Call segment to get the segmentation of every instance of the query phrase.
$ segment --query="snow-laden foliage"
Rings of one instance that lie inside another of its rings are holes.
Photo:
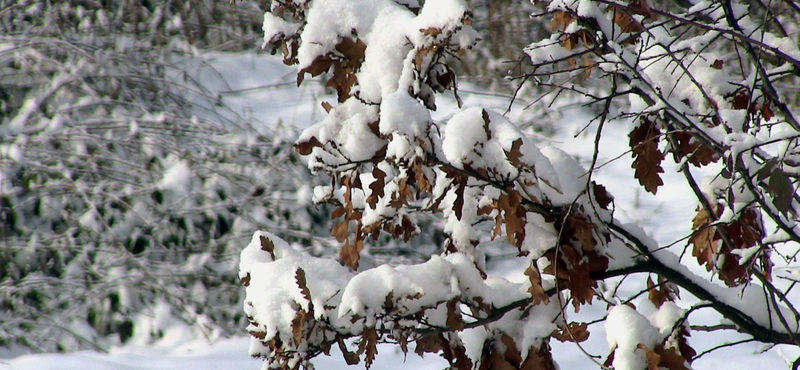
[[[103,348],[131,340],[143,344],[159,338],[172,327],[210,338],[233,333],[244,321],[239,307],[242,297],[235,271],[240,247],[257,227],[269,227],[310,246],[318,244],[312,235],[324,225],[315,206],[296,201],[298,194],[309,193],[307,171],[291,150],[290,131],[282,127],[260,128],[224,107],[195,80],[191,70],[203,62],[196,47],[239,48],[252,45],[253,30],[262,26],[256,4],[232,5],[210,1],[105,1],[3,1],[0,10],[0,301],[0,347],[44,351]]]
[[[592,323],[605,322],[609,352],[596,365],[616,369],[690,369],[698,354],[690,340],[690,330],[736,330],[754,341],[797,346],[800,322],[793,282],[800,237],[797,183],[799,149],[796,105],[783,90],[797,79],[800,53],[794,36],[800,9],[787,2],[689,1],[663,7],[646,1],[552,0],[537,18],[549,20],[552,34],[527,46],[531,72],[519,78],[555,90],[550,99],[577,94],[599,107],[595,123],[595,156],[587,170],[560,149],[537,145],[500,113],[478,107],[468,107],[442,124],[433,123],[429,111],[436,109],[436,94],[451,90],[458,101],[456,74],[448,64],[479,41],[468,6],[461,0],[396,1],[390,0],[310,1],[274,2],[264,17],[265,48],[282,52],[285,63],[298,65],[298,85],[307,77],[327,74],[327,86],[338,91],[338,104],[322,103],[328,116],[302,133],[295,145],[313,171],[330,175],[332,184],[315,188],[314,201],[335,204],[333,234],[342,244],[338,264],[299,253],[272,233],[258,232],[241,256],[240,277],[246,288],[245,308],[252,337],[251,354],[265,358],[265,369],[311,367],[309,360],[337,345],[350,365],[363,358],[369,368],[375,358],[378,342],[397,343],[404,353],[414,341],[416,353],[439,353],[456,369],[555,369],[549,343],[552,338],[579,343],[590,337],[589,324],[567,320],[566,309],[598,304],[609,309]],[[685,246],[696,260],[657,244],[642,228],[616,220],[614,198],[606,188],[592,180],[604,126],[631,123],[629,139],[635,179],[652,195],[664,184],[662,163],[670,153],[698,201],[697,214],[683,215],[694,224],[684,234]],[[444,252],[419,265],[364,267],[359,264],[363,246],[384,234],[410,241],[421,232],[416,220],[434,213],[443,219]],[[525,261],[527,281],[517,285],[487,274],[484,253],[486,241],[499,237]],[[640,281],[641,293],[630,295],[606,287],[605,280],[620,276]],[[706,307],[718,312],[719,325],[691,327],[691,314]],[[701,301],[694,307],[680,307],[681,292]],[[692,175],[692,167],[712,174],[703,185]],[[685,265],[698,263],[710,273],[700,276]],[[350,350],[346,339],[356,337],[357,349]]]

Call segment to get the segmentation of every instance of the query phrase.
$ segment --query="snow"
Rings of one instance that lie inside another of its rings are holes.
[[[403,301],[407,310],[465,291],[500,305],[525,297],[522,281],[512,279],[507,265],[495,264],[488,266],[493,277],[483,281],[468,256],[456,254],[444,258],[435,256],[425,264],[393,268],[384,265],[354,275],[338,263],[304,256],[272,233],[257,233],[241,254],[240,277],[250,274],[252,283],[246,292],[251,299],[270,303],[251,313],[256,320],[266,324],[267,339],[290,327],[294,313],[293,304],[308,310],[313,302],[317,319],[329,314],[321,308],[337,295],[341,302],[336,319],[380,307],[389,291],[397,298],[427,293],[428,298]],[[400,131],[412,137],[420,135],[423,125],[432,119],[429,113],[395,84],[403,65],[379,65],[380,53],[403,55],[411,49],[398,35],[386,35],[365,26],[367,40],[386,40],[383,45],[369,49],[367,65],[361,71],[358,79],[379,81],[374,85],[362,85],[361,96],[381,103],[380,111],[351,100],[333,112],[349,119],[345,122],[324,121],[306,131],[300,139],[315,135],[322,140],[339,135],[346,140],[342,150],[354,159],[364,158],[381,144],[366,126],[380,115],[381,134]],[[12,369],[79,369],[84,370],[193,368],[199,370],[225,368],[258,368],[262,364],[247,357],[248,338],[217,339],[212,345],[201,342],[187,342],[170,324],[169,314],[160,309],[149,319],[154,330],[168,328],[164,341],[153,345],[133,340],[138,346],[113,349],[109,355],[90,352],[20,356],[5,362]],[[617,217],[628,224],[626,228],[654,245],[668,245],[686,230],[691,221],[671,217],[677,214],[690,214],[695,205],[682,201],[687,189],[664,186],[657,197],[642,195],[640,189],[630,186],[631,173],[626,161],[615,161],[593,176],[616,196]],[[232,82],[231,91],[256,88],[257,93],[222,94],[225,102],[251,112],[253,118],[291,121],[302,127],[316,120],[320,107],[301,105],[298,101],[313,101],[309,95],[296,96],[298,90],[275,87],[261,91],[250,76],[254,73],[271,77],[284,76],[275,83],[287,81],[286,72],[269,59],[253,54],[230,55],[212,54],[213,68]],[[638,369],[646,367],[640,343],[650,348],[670,329],[683,310],[671,302],[647,314],[643,300],[638,311],[624,304],[612,307],[604,328],[590,328],[593,338],[606,336],[609,349],[595,343],[586,346],[591,352],[605,356],[612,347],[620,348],[613,364],[617,370]],[[472,107],[446,120],[443,154],[452,164],[502,168],[510,175],[517,170],[506,162],[504,153],[515,139],[524,137],[503,115],[489,109],[491,139],[487,143],[481,108]],[[559,131],[552,141],[568,151],[523,140],[523,161],[536,167],[537,174],[559,190],[547,194],[558,202],[571,202],[583,188],[583,169],[573,155],[585,164],[591,153],[591,136],[571,136],[586,121],[585,112],[565,108]],[[760,356],[755,345],[735,352],[706,357],[695,364],[696,369],[713,369],[723,364],[729,369],[760,367],[775,368],[787,366],[776,350]],[[383,6],[382,14],[374,20],[358,18],[356,8],[329,12],[341,2],[317,0],[309,11],[316,16],[338,17],[342,24],[386,21],[404,13],[391,2],[353,2],[357,6]],[[451,1],[426,1],[424,9],[414,21],[404,15],[397,19],[417,27],[446,27],[452,19],[445,10],[457,9],[463,3]],[[406,367],[420,369],[442,368],[444,362],[399,354],[393,346],[382,346],[374,369]],[[544,306],[519,328],[523,347],[553,331],[553,308]],[[158,187],[184,193],[192,175],[187,163],[179,161],[166,169]],[[536,236],[525,249],[536,252],[553,243],[556,231],[529,213],[527,234]],[[760,318],[765,312],[763,298],[755,296],[751,288],[737,296],[712,289],[724,300]],[[617,122],[602,138],[602,150],[612,148],[598,162],[603,163],[626,149],[624,125]],[[307,63],[339,40],[324,36],[328,30],[308,30],[308,40],[317,37],[300,56]],[[554,344],[554,352],[563,368],[587,367],[587,360],[571,345]],[[488,330],[479,327],[459,334],[471,358],[476,358]],[[265,34],[297,32],[297,27],[278,18],[264,21]],[[294,279],[298,267],[306,271],[312,302],[306,301]],[[399,158],[411,156],[410,144],[394,137],[388,151]],[[339,355],[314,360],[320,369],[346,368]],[[475,231],[467,221],[449,224],[464,241],[472,238]],[[664,86],[677,86],[678,97],[696,95],[677,78],[664,79]],[[440,97],[438,119],[453,114],[455,103],[450,99]],[[261,235],[275,243],[275,261],[260,248]],[[693,71],[708,83],[720,79],[713,71]],[[315,201],[331,193],[334,189],[314,188]],[[694,274],[675,260],[666,259],[674,268]],[[81,216],[81,223],[94,223],[92,211]],[[730,111],[725,121],[737,120],[740,111]],[[663,175],[669,179],[679,175],[672,167]],[[351,30],[339,27],[334,35],[346,35]],[[412,34],[416,43],[426,42],[418,32]],[[464,207],[477,205],[469,195]],[[13,146],[3,150],[14,159]],[[707,188],[710,195],[720,184],[713,184]],[[699,283],[706,283],[704,276],[693,275]],[[585,308],[580,315],[593,314],[592,308]],[[654,233],[648,237],[638,224]],[[468,97],[467,106],[477,103]]]
[[[615,355],[612,364],[615,370],[639,370],[647,367],[645,352],[639,346],[640,344],[652,350],[658,340],[658,332],[645,317],[629,306],[623,305],[614,306],[610,311],[605,324],[607,340],[610,350],[615,350]]]
[[[192,172],[188,163],[182,160],[177,160],[165,171],[163,177],[159,183],[157,184],[160,189],[173,191],[178,194],[183,195],[188,195],[191,184]]]

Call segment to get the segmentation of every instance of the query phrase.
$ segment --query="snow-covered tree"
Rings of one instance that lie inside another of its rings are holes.
[[[436,94],[458,89],[451,61],[470,50],[482,37],[472,28],[473,14],[462,0],[311,0],[273,2],[264,19],[265,47],[282,53],[285,62],[298,66],[298,85],[308,76],[325,75],[339,102],[322,103],[328,116],[302,133],[294,146],[314,172],[329,175],[331,183],[314,189],[315,202],[334,204],[332,233],[342,244],[337,261],[303,255],[272,232],[257,232],[241,254],[240,277],[246,288],[245,308],[252,337],[251,355],[266,358],[265,369],[310,367],[309,360],[338,346],[348,364],[373,363],[379,342],[395,343],[405,352],[438,353],[458,369],[555,369],[550,344],[553,339],[579,343],[591,336],[589,323],[569,321],[568,312],[589,305],[608,307],[593,323],[604,323],[610,351],[595,361],[599,367],[619,369],[689,369],[698,352],[689,336],[693,330],[729,330],[744,334],[749,341],[794,346],[800,344],[796,259],[800,246],[798,179],[800,127],[794,90],[800,66],[797,33],[800,10],[794,3],[727,0],[662,2],[593,0],[551,0],[535,17],[549,21],[551,34],[526,46],[528,73],[510,78],[552,90],[540,100],[580,99],[600,112],[586,128],[595,131],[595,155],[586,169],[561,149],[536,143],[500,112],[469,106],[444,123],[434,123],[429,111],[436,109]],[[655,196],[663,184],[662,165],[669,155],[678,165],[692,196],[697,212],[682,216],[693,222],[677,246],[659,245],[639,226],[618,222],[613,191],[594,181],[600,141],[610,125],[627,124],[635,181]],[[385,236],[412,241],[420,232],[418,217],[431,214],[440,216],[446,237],[441,251],[421,264],[360,268],[361,250]],[[516,284],[486,273],[484,245],[498,237],[525,262],[527,282]],[[692,327],[694,312],[714,310],[720,319],[718,325]],[[641,294],[625,295],[604,282],[639,281]],[[689,268],[698,264],[708,270],[706,275]]]
[[[236,268],[239,249],[257,227],[277,228],[287,238],[310,246],[323,244],[314,236],[328,231],[316,205],[295,201],[311,182],[304,165],[293,152],[291,128],[262,126],[229,109],[196,78],[204,49],[239,50],[255,47],[262,20],[258,2],[241,2],[235,6],[220,1],[64,1],[0,0],[0,308],[0,348],[45,351],[105,348],[135,338],[139,344],[157,340],[173,327],[211,338],[238,331],[244,321]]]

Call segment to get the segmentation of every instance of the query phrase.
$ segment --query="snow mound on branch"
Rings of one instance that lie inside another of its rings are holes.
[[[650,322],[647,318],[628,305],[622,304],[611,308],[605,326],[609,348],[615,350],[613,364],[614,369],[621,370],[639,370],[647,367],[645,351],[639,347],[640,344],[651,349],[657,344],[659,337],[659,332]]]
[[[419,326],[417,321],[404,321],[402,317],[425,316],[424,323],[432,328],[446,327],[455,315],[462,316],[457,303],[454,309],[446,302],[480,302],[489,307],[502,307],[528,298],[527,285],[513,283],[501,278],[491,277],[484,280],[474,263],[465,255],[457,253],[443,257],[435,256],[423,264],[395,267],[384,265],[356,274],[333,260],[304,255],[273,234],[260,231],[255,233],[250,243],[241,253],[240,276],[246,287],[244,310],[250,321],[247,329],[252,335],[250,353],[254,356],[273,357],[268,344],[274,340],[292,345],[296,334],[297,318],[302,316],[302,311],[310,313],[319,325],[312,326],[306,342],[297,345],[298,359],[305,358],[303,352],[330,340],[338,333],[361,334],[365,327],[383,327],[387,329]],[[559,313],[557,301],[532,308],[535,312],[524,326],[519,326],[521,310],[485,326],[490,329],[495,328],[519,337],[524,344],[536,343],[555,330]],[[384,315],[388,309],[393,315]]]

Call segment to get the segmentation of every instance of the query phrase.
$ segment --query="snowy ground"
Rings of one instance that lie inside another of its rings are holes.
[[[302,127],[322,118],[321,99],[336,101],[332,96],[325,97],[321,84],[307,81],[302,89],[296,89],[294,70],[282,65],[278,57],[252,54],[208,54],[210,64],[199,68],[198,77],[207,84],[212,96],[216,95],[242,116],[266,127],[273,126],[279,122],[292,123]],[[248,338],[241,337],[219,340],[211,344],[199,341],[187,341],[178,335],[151,347],[127,347],[113,350],[107,354],[93,352],[29,355],[0,361],[0,369],[31,370],[109,370],[113,369],[134,370],[185,369],[199,370],[242,369],[260,369],[261,362],[248,357]],[[671,184],[660,189],[657,197],[649,195],[631,181],[633,176],[628,153],[627,128],[625,123],[610,122],[601,141],[601,156],[597,164],[603,164],[622,154],[621,159],[604,166],[593,177],[616,197],[617,217],[626,222],[634,222],[644,226],[661,245],[669,245],[684,236],[691,226],[691,216],[696,205],[681,181],[669,181],[679,175],[671,166],[665,166],[665,183]],[[800,353],[797,348],[782,347],[770,349],[761,344],[747,344],[719,350],[694,362],[695,369],[717,369],[723,366],[728,370],[761,368],[770,369],[789,368],[791,363]],[[545,140],[578,157],[584,165],[588,165],[594,140],[594,125],[575,137],[590,118],[580,106],[566,107],[548,117],[528,117],[519,103],[508,116],[517,122],[536,119],[554,120],[555,136]],[[440,369],[446,367],[446,362],[434,356],[420,357],[410,353],[406,358],[393,346],[380,346],[378,359],[371,369]],[[596,365],[573,344],[563,344],[553,341],[554,354],[563,369],[598,369]],[[505,111],[509,100],[468,92],[476,89],[463,84],[461,94],[466,106],[480,105]],[[725,333],[694,333],[691,343],[698,352],[726,342],[733,342],[744,337]],[[609,352],[602,324],[590,326],[592,336],[583,346],[587,352],[601,357],[600,363]],[[514,261],[498,261],[491,265],[492,271],[511,280],[520,280],[524,278]],[[439,109],[433,116],[438,121],[444,121],[454,112],[455,104],[449,94],[437,102]],[[319,369],[332,370],[349,368],[338,354],[314,361]],[[574,319],[602,317],[604,307],[585,307]],[[713,316],[699,312],[692,320],[714,320]],[[678,242],[673,248],[679,254],[686,242]],[[634,292],[639,288],[622,286]],[[685,301],[683,307],[693,302]]]

